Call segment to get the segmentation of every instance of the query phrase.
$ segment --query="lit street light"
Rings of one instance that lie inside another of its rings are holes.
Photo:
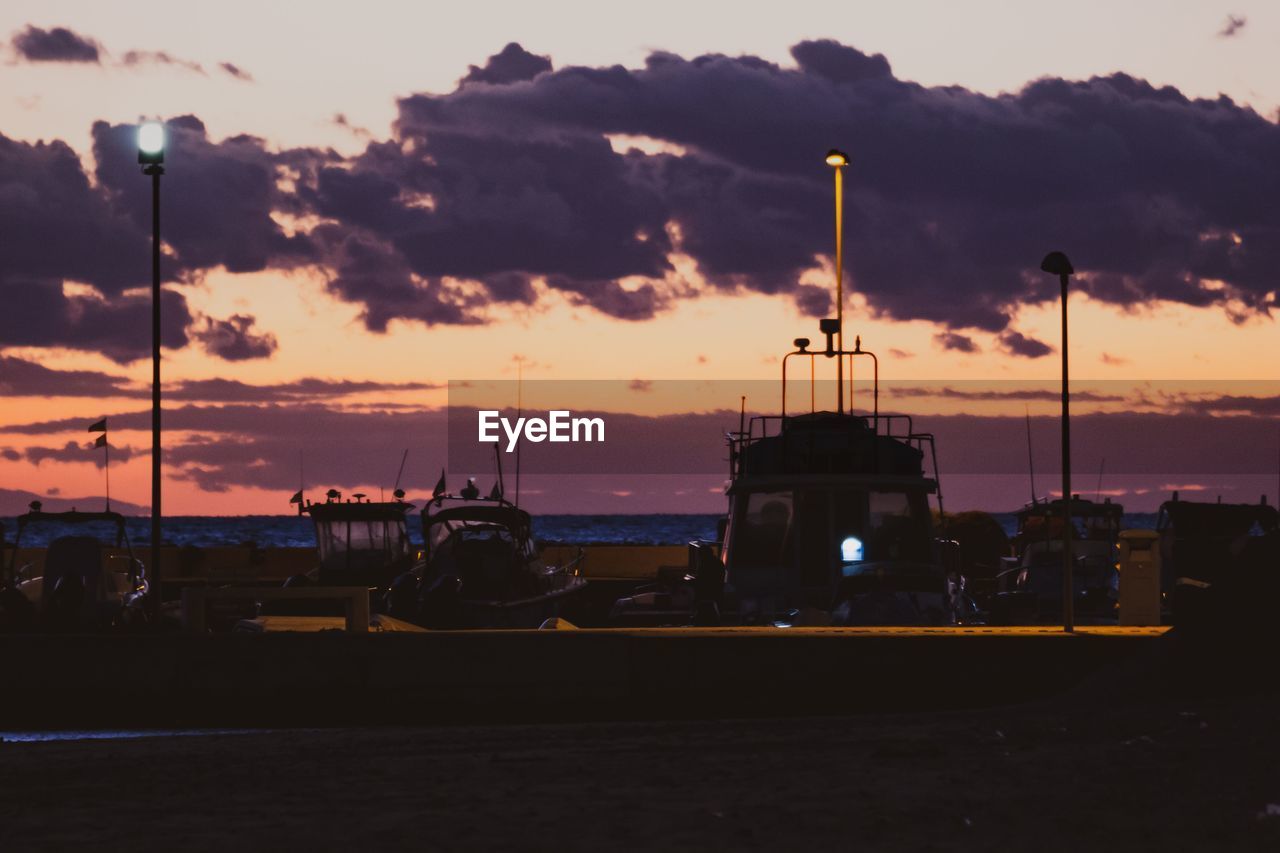
[[[1075,271],[1065,254],[1056,251],[1048,254],[1041,263],[1041,270],[1059,276],[1061,288],[1062,362],[1061,419],[1063,530],[1063,618],[1064,631],[1073,632],[1073,611],[1074,599],[1072,547],[1072,508],[1068,370],[1068,279]]]
[[[160,193],[160,178],[164,173],[165,128],[161,122],[150,121],[140,125],[138,131],[138,163],[143,166],[142,173],[152,178],[152,356],[153,360],[152,395],[152,455],[151,546],[149,576],[151,614],[157,625],[160,617],[161,477],[161,277],[160,266],[161,250],[159,209]]]
[[[836,149],[830,149],[826,155],[825,162],[834,169],[835,191],[835,222],[837,302],[837,366],[838,412],[843,413],[843,361],[844,357],[843,344],[843,294],[842,287],[843,265],[843,170],[849,163],[848,155]]]

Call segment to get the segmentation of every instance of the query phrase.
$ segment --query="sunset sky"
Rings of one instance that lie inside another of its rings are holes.
[[[773,380],[792,337],[818,338],[816,318],[833,314],[830,146],[847,150],[846,330],[880,353],[885,382],[919,381],[894,404],[956,428],[944,471],[1010,478],[1009,507],[1027,497],[1019,469],[983,455],[984,442],[1008,449],[1030,405],[1047,467],[1054,456],[1052,381],[1059,375],[1057,285],[1037,269],[1046,250],[1065,250],[1077,267],[1070,358],[1083,386],[1080,468],[1093,478],[1112,440],[1149,431],[1179,438],[1161,447],[1204,464],[1108,461],[1119,473],[1108,492],[1138,506],[1174,484],[1252,500],[1274,482],[1280,403],[1280,339],[1273,319],[1280,282],[1280,13],[1269,3],[1144,2],[831,4],[495,2],[450,7],[408,2],[154,4],[7,0],[0,20],[0,489],[72,497],[101,494],[102,478],[85,426],[105,415],[112,424],[112,496],[145,506],[149,493],[149,186],[136,165],[133,128],[141,117],[165,118],[171,138],[164,179],[167,514],[285,513],[302,465],[309,490],[390,487],[404,447],[410,491],[430,489],[445,461],[439,414],[452,379],[528,380],[713,380],[697,411],[737,411],[735,380]],[[533,510],[714,511],[721,504],[716,477],[652,482],[580,482],[571,495],[530,487]],[[961,504],[993,501],[991,487],[969,489]],[[1240,448],[1261,442],[1257,479]],[[752,408],[772,412],[776,398],[752,392]]]

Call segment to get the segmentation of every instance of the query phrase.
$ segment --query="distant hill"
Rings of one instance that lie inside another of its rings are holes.
[[[0,488],[0,517],[10,517],[20,515],[28,511],[28,506],[32,500],[42,501],[44,512],[63,512],[74,508],[83,511],[101,511],[106,503],[102,496],[67,498],[59,496],[45,496],[26,491]],[[149,508],[124,501],[112,499],[112,510],[127,516],[140,516],[149,514]]]

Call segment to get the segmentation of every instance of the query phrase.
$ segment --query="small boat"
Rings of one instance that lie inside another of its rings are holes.
[[[850,358],[858,357],[877,358],[858,343],[853,351],[838,351],[833,343],[838,321],[823,320],[826,350],[809,350],[809,339],[799,338],[782,363],[782,413],[740,421],[738,432],[727,434],[730,462],[729,513],[722,523],[720,542],[690,542],[690,563],[684,575],[618,601],[612,614],[615,625],[687,624],[824,625],[942,625],[973,620],[975,608],[964,593],[957,545],[938,536],[929,505],[930,495],[941,499],[936,478],[925,475],[925,458],[936,473],[933,435],[916,431],[910,417],[879,412],[877,378],[870,411],[856,413],[838,401],[837,410],[787,414],[787,369],[790,358]],[[812,377],[809,400],[815,399]]]
[[[134,555],[127,531],[126,518],[115,512],[43,512],[39,501],[32,501],[29,512],[16,518],[15,540],[5,546],[8,554],[0,584],[0,630],[98,631],[142,625],[146,620],[144,600],[149,588],[144,566]],[[45,550],[43,565],[17,563],[24,534],[41,527],[50,529],[54,535]]]
[[[1161,589],[1167,612],[1179,626],[1213,623],[1223,626],[1246,619],[1262,626],[1274,621],[1275,603],[1280,592],[1280,511],[1267,503],[1265,496],[1256,504],[1186,501],[1175,490],[1171,499],[1161,505],[1157,519],[1161,573]]]
[[[430,628],[535,628],[566,613],[580,598],[587,583],[581,572],[582,551],[564,565],[548,565],[541,559],[533,534],[533,523],[530,514],[502,497],[499,489],[482,498],[472,483],[460,495],[436,494],[423,510],[421,517],[425,556],[419,568],[420,607],[416,621]]]
[[[996,576],[996,592],[991,602],[991,620],[1003,624],[1036,624],[1061,622],[1063,609],[1063,527],[1067,509],[1071,518],[1073,610],[1079,620],[1086,623],[1113,623],[1117,620],[1119,603],[1118,545],[1124,511],[1123,506],[1107,498],[1100,502],[1083,499],[1077,494],[1065,505],[1063,500],[1037,501],[1023,507],[1017,514],[1017,531],[1012,542],[1015,556],[1006,559],[1006,568]]]
[[[324,502],[304,500],[300,491],[294,498],[299,514],[311,517],[316,537],[316,564],[310,571],[287,578],[284,587],[364,587],[368,589],[372,630],[410,630],[414,627],[388,613],[391,588],[398,578],[413,574],[418,555],[408,536],[407,515],[416,508],[404,500],[405,493],[397,487],[392,501],[370,501],[364,493],[356,493],[345,500],[335,488],[327,491]],[[217,621],[229,623],[237,633],[264,633],[284,631],[342,630],[344,605],[335,601],[315,600],[255,601],[247,598],[240,611]],[[234,602],[223,609],[235,611]]]

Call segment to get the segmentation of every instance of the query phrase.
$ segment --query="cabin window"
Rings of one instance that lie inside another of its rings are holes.
[[[738,567],[772,567],[788,565],[793,539],[791,534],[794,515],[793,496],[790,491],[754,492],[746,496],[746,506],[740,529],[736,532],[733,550],[733,561]]]

